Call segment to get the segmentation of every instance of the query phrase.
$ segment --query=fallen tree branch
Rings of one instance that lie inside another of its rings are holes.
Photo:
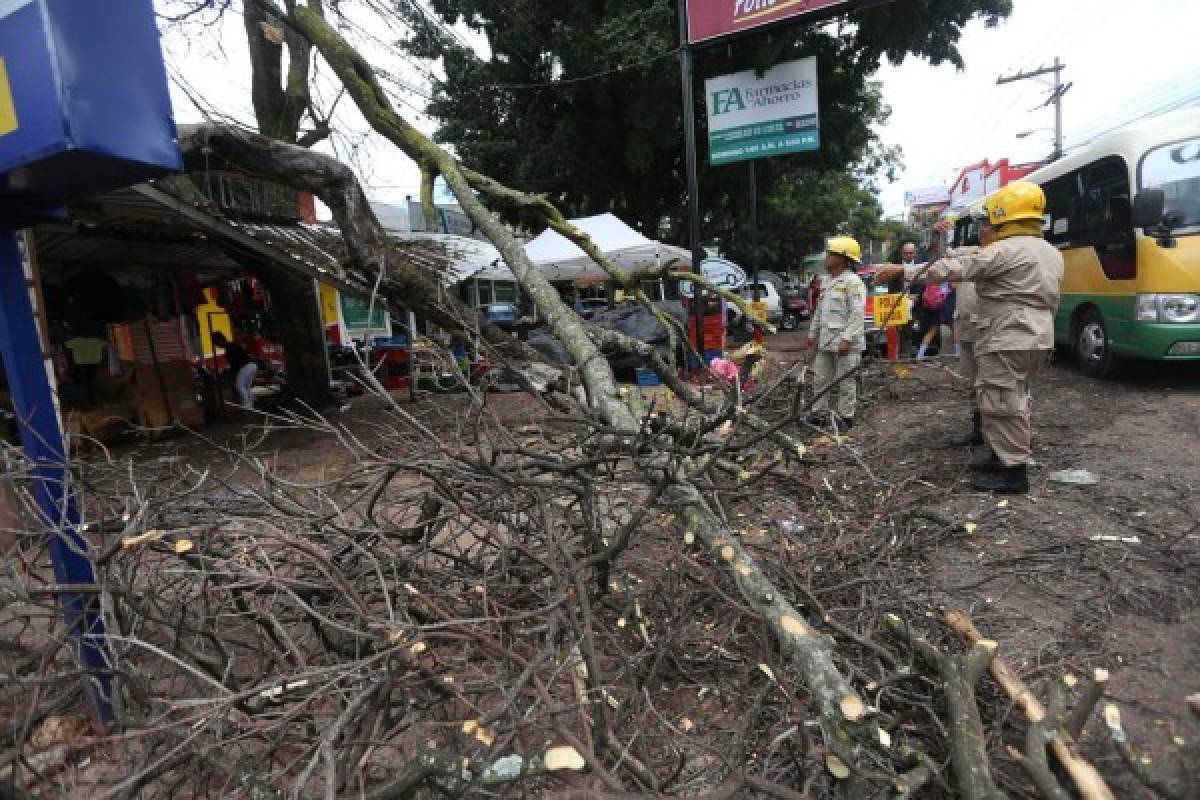
[[[1073,738],[1066,735],[1058,735],[1050,744],[1050,749],[1063,767],[1068,772],[1084,800],[1115,800],[1114,795],[1096,769],[1075,751]],[[1024,712],[1031,724],[1046,717],[1046,711],[1037,698],[1002,658],[996,657],[991,664],[990,671],[999,685]],[[953,610],[946,613],[946,622],[969,643],[975,643],[983,638],[966,612]]]
[[[952,764],[958,789],[965,800],[1000,800],[1005,797],[993,781],[986,745],[986,738],[975,697],[974,687],[995,657],[998,646],[995,641],[981,640],[972,643],[968,652],[956,655],[939,651],[925,639],[914,634],[902,618],[894,614],[887,614],[884,622],[892,633],[912,646],[926,666],[938,676],[947,702],[947,716]]]
[[[1153,769],[1153,762],[1149,757],[1137,753],[1123,728],[1119,709],[1113,704],[1109,704],[1105,707],[1104,716],[1110,740],[1126,765],[1142,785],[1166,800],[1184,800],[1184,795],[1178,792]]]

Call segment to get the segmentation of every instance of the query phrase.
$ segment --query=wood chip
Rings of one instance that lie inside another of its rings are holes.
[[[853,694],[849,694],[842,697],[839,702],[839,707],[844,717],[851,722],[855,722],[862,718],[865,711],[865,705],[860,698]]]
[[[1104,717],[1106,724],[1114,733],[1122,731],[1121,715],[1119,710],[1114,704],[1107,704],[1104,711]]]
[[[574,747],[568,746],[561,746],[548,749],[543,756],[543,763],[547,771],[573,770],[577,771],[585,768],[586,762]]]
[[[851,775],[848,767],[840,758],[832,754],[828,754],[825,760],[826,766],[831,775],[838,780],[843,780]]]
[[[794,616],[786,615],[781,618],[781,626],[785,632],[794,635],[801,636],[808,635],[809,629],[801,620]]]
[[[179,539],[174,546],[174,552],[177,554],[182,555],[191,551],[194,549],[194,543],[188,539]]]

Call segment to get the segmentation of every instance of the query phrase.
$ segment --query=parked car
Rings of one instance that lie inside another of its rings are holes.
[[[599,312],[609,308],[610,302],[604,298],[586,298],[578,301],[576,305],[576,310],[584,319],[591,320]]]
[[[776,325],[780,324],[783,317],[783,302],[778,290],[773,283],[763,281],[757,284],[748,284],[741,287],[738,292],[748,304],[754,300],[756,289],[760,302],[765,302],[767,306],[767,321]],[[737,307],[730,305],[728,323],[730,328],[739,325],[748,332],[753,332],[753,327]]]
[[[501,329],[510,332],[517,329],[520,319],[520,312],[516,305],[508,303],[495,303],[485,306],[484,313],[487,319]]]

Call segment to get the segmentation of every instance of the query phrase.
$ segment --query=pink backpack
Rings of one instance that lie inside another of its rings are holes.
[[[929,311],[938,311],[949,296],[949,290],[944,283],[930,283],[924,290],[922,294],[922,304],[925,309]]]

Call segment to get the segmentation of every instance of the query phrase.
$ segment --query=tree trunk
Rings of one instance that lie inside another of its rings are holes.
[[[323,321],[320,316],[317,295],[311,280],[280,274],[277,270],[263,271],[262,276],[271,294],[280,339],[286,352],[287,387],[293,397],[318,411],[330,407],[335,399],[330,389]]]

